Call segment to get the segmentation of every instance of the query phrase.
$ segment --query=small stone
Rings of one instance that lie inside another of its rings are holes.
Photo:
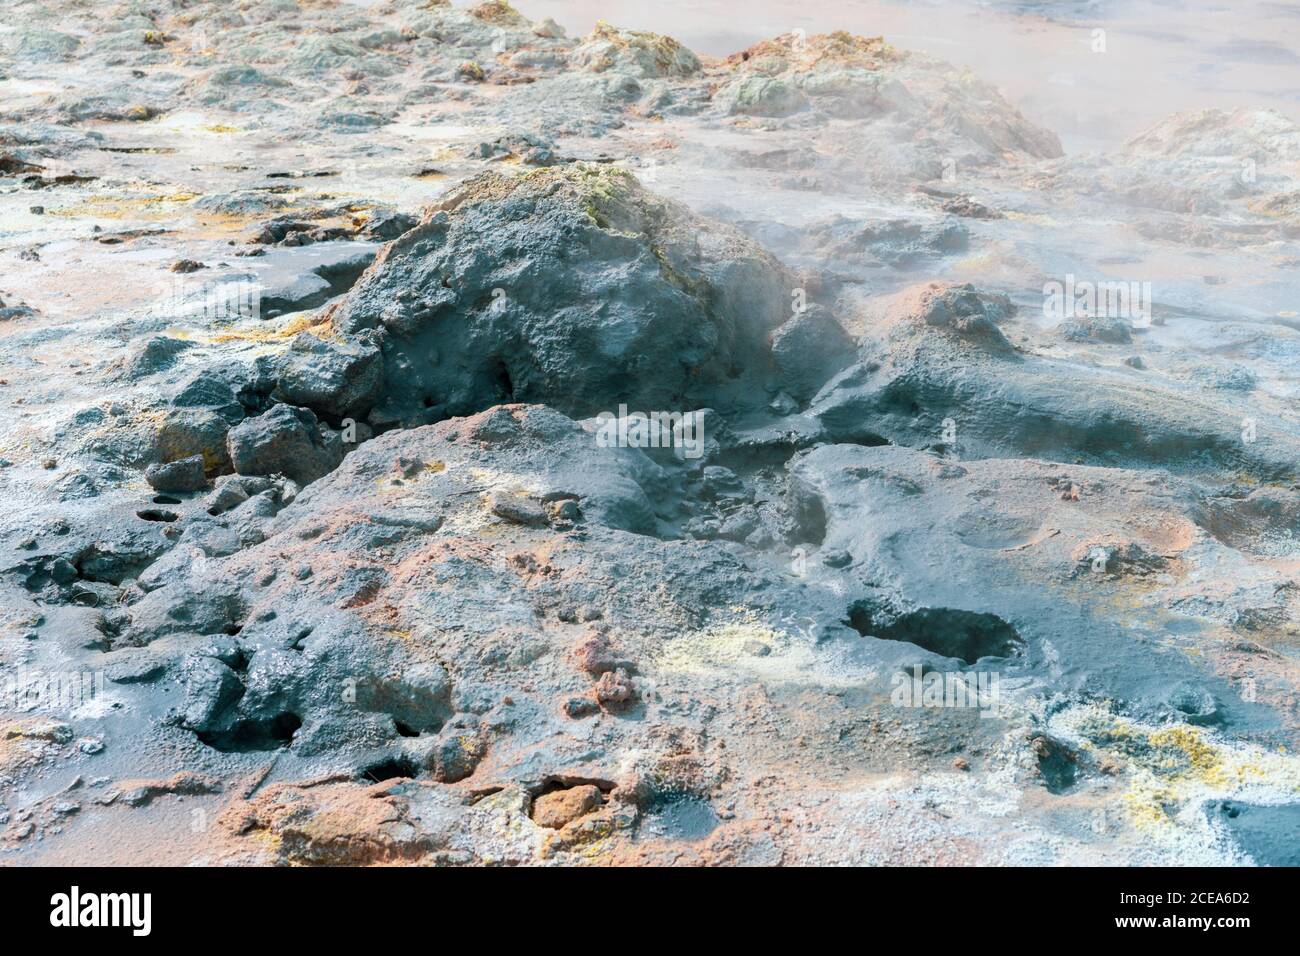
[[[363,341],[338,342],[324,340],[305,332],[296,336],[279,363],[276,388],[273,397],[290,405],[308,408],[330,419],[361,418],[370,411],[379,395],[383,379],[383,357],[378,347]]]
[[[201,490],[207,485],[203,455],[195,455],[167,463],[156,463],[147,467],[145,474],[146,481],[157,491],[187,493]]]
[[[954,769],[965,772],[970,770],[970,764],[966,758],[959,756],[953,760],[952,765]]]
[[[610,671],[619,669],[620,663],[619,658],[610,645],[610,639],[599,632],[596,636],[590,637],[577,646],[573,655],[577,660],[578,667],[595,678]]]
[[[757,640],[750,639],[745,641],[742,647],[744,653],[756,657],[765,657],[771,655],[771,647],[767,644]]]
[[[620,669],[602,674],[596,685],[596,697],[602,706],[614,706],[626,704],[635,698],[635,689],[631,678],[625,669]]]
[[[195,260],[187,259],[177,260],[170,268],[171,272],[185,274],[196,272],[201,270],[207,268],[204,264]]]
[[[547,506],[551,521],[562,524],[573,524],[581,519],[582,513],[579,504],[571,499],[551,503]]]
[[[161,677],[167,669],[167,661],[165,657],[155,653],[146,648],[127,648],[110,654],[111,660],[106,658],[104,670],[107,680],[121,684],[150,683]]]
[[[563,706],[564,714],[573,719],[579,719],[598,713],[599,707],[596,701],[589,697],[575,696],[566,700]]]
[[[565,36],[565,29],[552,18],[548,17],[534,24],[532,28],[534,35],[544,38],[561,38]]]
[[[1060,335],[1068,341],[1080,343],[1099,344],[1126,344],[1132,341],[1130,326],[1122,320],[1105,316],[1078,316],[1066,320],[1059,328]]]
[[[555,791],[541,795],[533,801],[532,820],[541,827],[556,829],[591,812],[601,805],[601,793],[598,787],[588,784]]]
[[[799,406],[795,400],[785,393],[781,391],[769,405],[769,410],[775,414],[785,416],[793,414],[797,411]]]
[[[494,494],[490,500],[489,509],[496,515],[509,522],[531,526],[541,526],[547,524],[547,515],[541,505],[530,499],[521,496]]]
[[[740,500],[747,498],[748,493],[742,480],[729,469],[721,466],[708,466],[703,469],[702,490],[703,495],[706,499],[719,501]]]
[[[1123,360],[1123,364],[1132,368],[1139,370],[1145,369],[1146,367],[1144,360],[1139,356],[1131,356]]]
[[[471,776],[486,752],[486,742],[476,726],[458,726],[455,717],[439,735],[427,765],[434,780],[441,783],[454,783]]]

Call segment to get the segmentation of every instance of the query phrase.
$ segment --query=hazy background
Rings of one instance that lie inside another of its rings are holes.
[[[1265,0],[1165,2],[980,2],[973,0],[886,2],[879,0],[617,0],[514,0],[516,8],[531,18],[552,17],[572,34],[586,33],[599,18],[623,27],[669,33],[699,53],[722,57],[769,36],[801,28],[811,34],[840,29],[865,35],[884,35],[891,43],[969,66],[994,83],[1033,120],[1058,132],[1068,152],[1112,146],[1174,111],[1215,107],[1272,107],[1300,121],[1300,4]],[[1106,53],[1092,53],[1092,29],[1106,29]]]

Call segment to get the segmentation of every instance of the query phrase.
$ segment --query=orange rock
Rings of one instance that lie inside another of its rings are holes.
[[[598,786],[587,784],[543,794],[534,801],[532,816],[534,822],[543,827],[558,829],[570,822],[589,813],[601,805],[601,794]]]

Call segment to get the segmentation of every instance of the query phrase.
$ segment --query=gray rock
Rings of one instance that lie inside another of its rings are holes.
[[[350,338],[369,328],[384,328],[385,398],[409,417],[431,405],[456,415],[511,401],[545,402],[562,410],[590,415],[625,404],[644,410],[700,407],[693,399],[728,387],[744,395],[737,382],[747,369],[763,369],[768,351],[767,334],[784,320],[795,279],[750,239],[646,192],[628,173],[608,167],[572,163],[515,179],[487,172],[431,206],[421,224],[391,244],[333,314],[335,326]],[[673,342],[671,360],[660,354],[665,342]]]
[[[806,311],[793,316],[773,332],[771,342],[772,354],[780,373],[779,380],[781,388],[797,400],[807,401],[835,374],[852,363],[856,356],[856,347],[852,339],[826,309],[812,304]]]
[[[185,528],[179,543],[197,548],[207,557],[219,557],[232,554],[240,550],[242,545],[238,533],[206,517],[195,521]]]
[[[369,238],[386,242],[397,238],[417,225],[419,220],[412,216],[389,209],[381,209],[372,214],[363,228],[364,234]]]
[[[383,379],[383,360],[379,349],[364,342],[328,342],[303,332],[295,338],[280,365],[275,397],[290,404],[303,406],[336,420],[346,417],[363,418],[379,397]]]
[[[1099,344],[1126,344],[1132,341],[1130,325],[1122,320],[1108,317],[1088,316],[1069,318],[1060,325],[1060,333],[1063,338],[1075,342]]]
[[[153,336],[140,345],[133,348],[126,357],[115,364],[124,378],[133,381],[164,371],[174,365],[178,356],[186,350],[193,347],[193,343],[180,339],[167,336]]]
[[[124,684],[147,683],[157,680],[166,671],[169,662],[166,656],[146,648],[131,648],[115,652],[106,656],[104,669],[106,678],[115,683]]]
[[[516,495],[497,494],[492,496],[489,507],[495,515],[513,523],[536,526],[541,526],[547,524],[547,513],[540,504],[527,498]]]
[[[457,716],[439,733],[427,758],[427,765],[434,780],[443,783],[454,783],[471,776],[486,753],[487,742],[478,725],[478,718],[471,714]]]
[[[222,724],[222,719],[239,699],[244,688],[236,673],[224,663],[213,657],[195,655],[182,663],[181,678],[185,691],[180,718],[182,727],[196,732],[205,733],[217,730]]]
[[[952,430],[962,457],[1034,457],[1132,467],[1148,463],[1174,472],[1202,468],[1207,460],[1273,477],[1293,474],[1295,466],[1280,446],[1240,440],[1240,415],[1212,392],[1170,388],[1162,382],[1135,376],[1128,370],[1099,366],[1089,369],[1091,387],[1081,390],[1065,373],[1070,365],[1017,352],[997,324],[1011,311],[1006,297],[963,286],[928,285],[904,292],[881,303],[870,318],[857,362],[826,384],[806,413],[831,440],[869,444],[898,443],[927,448],[942,443],[945,432]],[[1288,425],[1282,428],[1291,443],[1296,432]]]
[[[163,492],[187,493],[202,490],[207,482],[203,458],[200,454],[164,464],[152,464],[146,470],[145,476],[148,483],[156,490]]]
[[[242,475],[284,475],[301,484],[309,484],[332,470],[342,461],[342,447],[338,435],[322,427],[311,410],[287,405],[277,405],[263,415],[246,420],[231,430],[228,439],[229,456],[235,470]]]
[[[388,714],[395,720],[418,732],[438,731],[451,716],[451,681],[445,669],[436,663],[420,663],[407,668],[399,675],[371,678],[359,683],[356,689],[356,705],[367,711]]]

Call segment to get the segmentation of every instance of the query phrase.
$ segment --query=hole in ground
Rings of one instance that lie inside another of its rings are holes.
[[[616,783],[609,779],[560,774],[546,776],[540,785],[530,789],[530,794],[535,798],[542,795],[583,785],[594,785],[605,794],[611,793],[616,787]]]
[[[849,606],[847,623],[861,634],[887,640],[907,642],[945,657],[956,658],[973,665],[982,657],[1006,657],[1015,655],[1023,648],[1024,642],[1014,627],[996,615],[950,608],[924,608],[905,614],[888,624],[876,623],[870,602],[859,601]]]
[[[411,758],[404,756],[394,756],[375,762],[362,769],[359,777],[374,782],[380,782],[396,778],[414,778],[419,776],[420,768]]]
[[[499,392],[506,402],[514,402],[514,386],[508,369],[503,361],[498,360],[493,371],[493,376]]]
[[[247,719],[239,721],[231,730],[218,733],[198,733],[198,738],[205,744],[219,751],[238,753],[275,750],[288,746],[303,722],[298,715],[285,711],[271,719]]]
[[[893,443],[887,438],[876,433],[866,431],[837,438],[837,443],[844,444],[852,444],[867,447],[879,447],[888,446]]]
[[[149,521],[172,522],[178,519],[177,513],[161,508],[149,508],[137,511],[137,517]]]
[[[1046,787],[1050,793],[1059,794],[1064,792],[1075,784],[1079,770],[1077,756],[1064,744],[1052,738],[1040,735],[1031,740],[1031,747],[1037,760],[1039,771]]]

